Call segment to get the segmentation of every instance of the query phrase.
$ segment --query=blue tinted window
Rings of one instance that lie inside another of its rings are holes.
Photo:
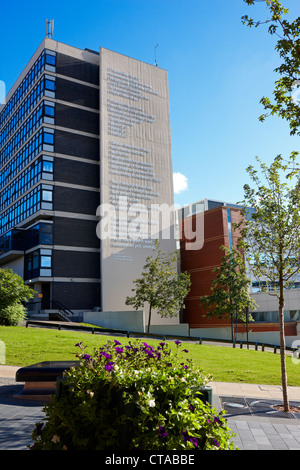
[[[46,62],[48,65],[52,65],[55,66],[56,58],[56,57],[52,55],[46,54]]]

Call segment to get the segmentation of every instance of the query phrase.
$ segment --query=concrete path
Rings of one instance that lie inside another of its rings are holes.
[[[264,403],[270,404],[282,401],[282,392],[280,386],[212,382],[213,394],[213,405],[218,411],[227,406],[226,412],[229,428],[235,432],[236,436],[233,441],[239,450],[300,450],[300,413],[283,417],[281,413],[279,418],[273,410],[258,407]],[[42,402],[34,402],[18,398],[13,398],[14,394],[20,391],[22,384],[15,383],[15,374],[19,367],[4,366],[0,365],[0,450],[25,450],[32,443],[31,435],[35,422],[40,421],[44,416]],[[291,402],[295,402],[300,405],[300,387],[289,387],[289,398]],[[246,404],[258,406],[254,413]]]

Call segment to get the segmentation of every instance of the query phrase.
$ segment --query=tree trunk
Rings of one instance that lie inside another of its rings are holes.
[[[283,392],[283,401],[284,411],[288,412],[290,409],[289,404],[287,384],[286,362],[285,359],[285,343],[284,320],[284,298],[283,283],[280,279],[280,285],[279,308],[279,313],[280,335],[280,345],[281,367],[282,390]]]
[[[149,308],[148,324],[147,328],[147,332],[150,333],[151,316],[151,302]]]

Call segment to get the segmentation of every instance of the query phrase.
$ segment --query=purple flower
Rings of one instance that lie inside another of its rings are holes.
[[[109,361],[105,366],[105,370],[109,372],[112,370],[115,363],[116,362]]]
[[[176,339],[175,343],[177,346],[181,344],[181,341],[177,340]]]
[[[166,343],[162,342],[158,344],[163,348],[164,347]]]
[[[123,353],[124,351],[124,349],[119,347],[115,347],[115,351],[118,353]]]
[[[186,353],[190,352],[186,349],[181,350]]]
[[[187,429],[186,431],[182,431],[181,434],[183,438],[183,439],[185,442],[189,440],[189,435]]]
[[[75,347],[80,347],[81,349],[82,342],[80,342],[76,344]]]
[[[115,346],[120,345],[122,344],[118,341],[116,340],[115,340],[114,339]]]
[[[189,407],[190,411],[194,412],[194,408],[195,409],[193,405],[189,404]]]
[[[222,424],[221,423],[220,419],[216,416],[214,416],[214,422],[218,424]]]
[[[163,438],[167,437],[167,433],[164,427],[160,426],[158,428],[158,432],[160,437]]]
[[[102,354],[106,359],[110,359],[112,357],[111,354],[104,352]]]
[[[198,447],[198,441],[196,437],[190,437],[189,440],[191,443],[195,445],[195,447]]]
[[[220,446],[218,442],[218,441],[213,438],[213,441],[214,445],[215,445],[220,448]]]
[[[83,359],[88,360],[92,360],[91,356],[88,354],[84,354],[83,357]]]

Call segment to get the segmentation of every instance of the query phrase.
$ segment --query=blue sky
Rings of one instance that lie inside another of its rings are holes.
[[[277,154],[289,155],[292,150],[299,150],[299,137],[290,137],[287,123],[277,117],[268,118],[263,124],[258,121],[258,116],[264,111],[259,102],[262,96],[271,97],[277,75],[272,71],[281,62],[275,50],[276,38],[268,35],[265,27],[251,29],[241,24],[241,17],[245,14],[264,19],[266,15],[266,8],[263,2],[249,8],[242,0],[89,0],[84,2],[76,0],[41,2],[33,0],[25,2],[19,0],[2,4],[0,18],[0,77],[8,91],[28,61],[43,39],[45,30],[45,18],[54,19],[54,39],[78,47],[98,50],[101,46],[149,63],[155,63],[155,45],[158,66],[168,70],[170,102],[173,164],[173,171],[185,176],[188,188],[175,195],[175,203],[179,205],[189,204],[203,198],[217,199],[235,203],[243,199],[243,185],[249,181],[246,171],[247,166],[255,163],[256,154],[269,164]],[[300,0],[283,0],[284,5],[290,9],[290,17],[300,16]]]

